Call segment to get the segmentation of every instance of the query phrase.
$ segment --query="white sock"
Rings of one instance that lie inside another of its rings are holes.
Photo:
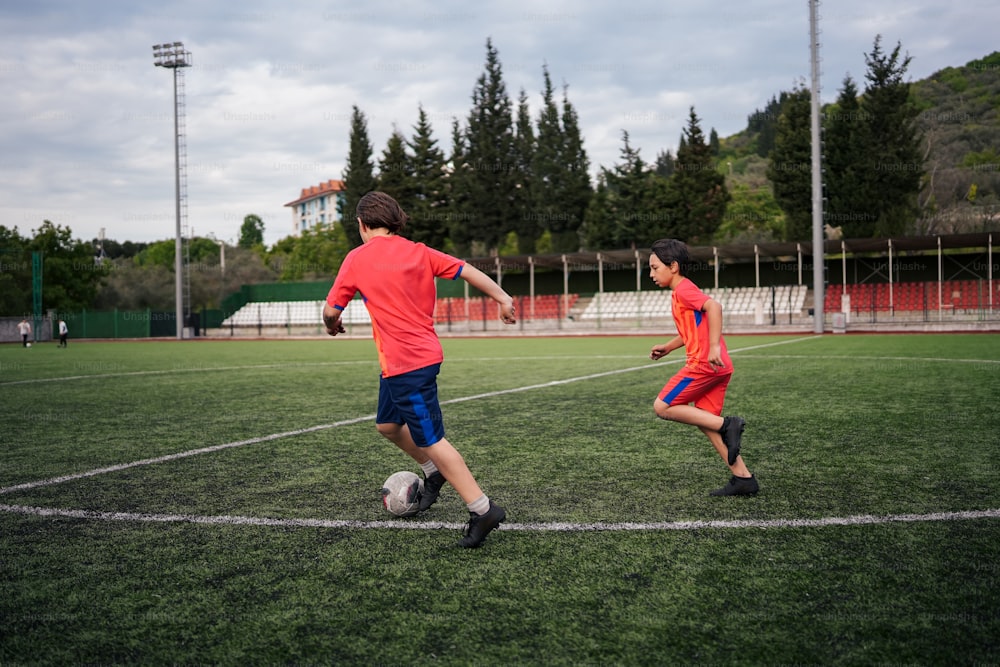
[[[430,477],[433,473],[439,471],[433,461],[429,460],[427,462],[419,464],[424,473],[425,477]]]
[[[489,498],[484,494],[472,502],[467,504],[469,511],[475,514],[480,515],[485,513],[489,510],[490,504]]]

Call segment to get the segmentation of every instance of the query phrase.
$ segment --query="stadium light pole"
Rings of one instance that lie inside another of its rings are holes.
[[[181,213],[181,186],[180,141],[178,95],[178,69],[191,66],[191,54],[185,50],[182,41],[153,46],[154,65],[172,70],[173,78],[175,171],[175,203],[176,219],[175,242],[175,295],[176,317],[176,339],[182,339],[184,322],[183,317],[183,275]]]

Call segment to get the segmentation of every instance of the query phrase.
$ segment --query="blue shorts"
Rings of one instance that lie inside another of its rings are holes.
[[[445,437],[443,420],[437,393],[436,379],[440,369],[440,364],[435,364],[401,375],[380,378],[380,387],[376,423],[406,424],[416,445],[422,447],[432,446]]]

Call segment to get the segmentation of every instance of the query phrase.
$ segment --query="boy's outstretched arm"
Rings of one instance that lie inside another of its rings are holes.
[[[507,324],[516,324],[513,299],[489,276],[467,262],[462,268],[461,276],[466,282],[491,298],[499,304],[501,309],[501,320]]]
[[[708,299],[703,305],[702,310],[705,314],[708,320],[709,342],[709,349],[708,362],[715,366],[724,366],[721,351],[722,315],[722,307],[718,302],[712,299]]]

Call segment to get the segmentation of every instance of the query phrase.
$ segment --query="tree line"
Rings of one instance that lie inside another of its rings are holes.
[[[487,39],[485,67],[472,92],[472,108],[463,122],[453,119],[449,152],[438,147],[425,111],[421,107],[410,139],[394,129],[379,159],[374,157],[364,112],[353,106],[348,159],[343,175],[346,190],[339,211],[342,220],[352,220],[357,201],[369,190],[380,189],[394,196],[412,216],[407,233],[413,239],[463,255],[556,253],[646,245],[663,236],[680,236],[694,242],[709,242],[720,222],[728,199],[724,177],[714,166],[710,144],[692,107],[676,158],[663,153],[655,166],[646,164],[623,132],[622,164],[599,169],[596,186],[591,182],[590,165],[580,130],[578,114],[564,85],[559,101],[547,67],[542,68],[541,110],[532,118],[526,93],[522,88],[515,103],[507,92],[498,51]],[[345,232],[352,244],[361,242],[354,224],[345,224]]]

